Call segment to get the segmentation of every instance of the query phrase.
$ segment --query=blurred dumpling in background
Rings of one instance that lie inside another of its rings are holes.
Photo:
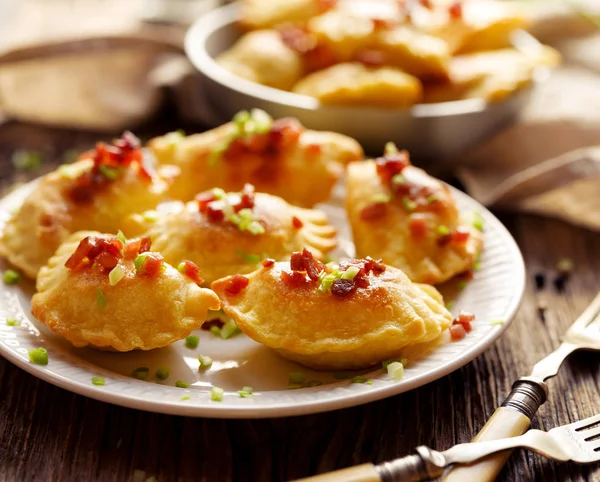
[[[35,278],[39,270],[55,252],[58,247],[71,233],[82,230],[97,230],[105,232],[116,232],[124,218],[133,213],[154,208],[165,196],[171,179],[162,176],[160,172],[155,171],[150,159],[145,156],[136,137],[127,132],[121,138],[114,141],[112,145],[98,144],[95,150],[85,153],[74,164],[62,166],[41,178],[32,193],[27,196],[20,208],[7,223],[0,242],[0,253],[31,278]]]
[[[74,234],[60,246],[57,252],[40,271],[37,281],[37,292],[32,299],[32,313],[36,318],[77,347],[90,345],[99,348],[120,351],[149,350],[166,346],[187,336],[205,321],[208,310],[217,310],[220,306],[218,298],[212,291],[198,286],[198,272],[190,278],[165,262],[159,253],[149,251],[150,243],[148,239],[123,240],[117,237],[96,232],[80,232]]]
[[[191,200],[200,192],[217,186],[227,191],[238,191],[247,183],[254,185],[257,191],[277,195],[292,204],[304,207],[310,207],[329,198],[332,188],[343,173],[345,164],[363,157],[362,147],[353,139],[338,133],[308,130],[293,118],[273,120],[264,112],[255,109],[251,113],[244,111],[237,114],[232,122],[204,133],[185,137],[176,133],[169,134],[150,141],[149,146],[161,163],[173,164],[181,169],[181,174],[175,181],[169,192],[172,198],[185,201]]]
[[[336,247],[335,228],[329,224],[327,216],[320,211],[295,207],[278,197],[262,193],[255,193],[252,185],[246,185],[240,193],[226,193],[219,188],[199,194],[196,200],[180,206],[171,212],[154,217],[146,215],[134,215],[126,228],[135,235],[142,234],[152,239],[154,249],[160,252],[168,263],[177,266],[184,260],[190,260],[198,266],[206,283],[231,274],[253,272],[264,258],[279,260],[289,259],[291,253],[305,246],[319,259]]]
[[[407,107],[419,102],[422,98],[422,87],[418,79],[398,69],[391,67],[369,67],[357,62],[340,64],[309,74],[294,86],[293,91],[297,93],[314,97],[324,104],[347,105],[371,105],[381,107]]]
[[[243,27],[249,29],[261,29],[274,27],[282,23],[291,22],[303,22],[332,8],[337,4],[337,0],[241,0],[241,17],[238,23]]]
[[[348,166],[346,185],[347,189],[346,206],[358,257],[370,256],[382,258],[383,262],[400,269],[414,282],[433,284],[440,283],[471,268],[482,247],[482,234],[469,223],[463,222],[451,192],[445,184],[412,165],[405,151],[399,151],[389,144],[383,157],[373,160],[352,163]]]
[[[382,264],[369,258],[345,261],[324,265],[313,258],[309,251],[293,253],[290,262],[273,263],[245,276],[232,276],[213,282],[212,287],[221,300],[223,309],[249,337],[275,350],[284,357],[318,370],[337,370],[366,368],[398,355],[403,347],[433,340],[451,325],[452,316],[445,308],[442,297],[434,287],[412,283],[402,271]]]

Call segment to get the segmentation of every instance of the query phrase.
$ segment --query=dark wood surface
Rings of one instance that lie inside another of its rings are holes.
[[[232,421],[188,418],[154,414],[106,404],[79,396],[36,379],[0,357],[0,480],[33,481],[71,480],[76,481],[144,481],[152,476],[161,482],[176,480],[221,481],[272,481],[287,480],[370,461],[379,462],[407,453],[419,443],[442,449],[471,438],[503,399],[515,379],[528,373],[536,361],[559,345],[561,335],[600,289],[600,235],[556,221],[528,215],[500,215],[522,249],[528,271],[527,291],[518,315],[504,336],[479,358],[447,377],[413,391],[370,404],[318,415],[266,420]],[[37,176],[59,162],[70,148],[87,149],[102,135],[49,129],[17,124],[0,125],[0,175],[2,187]],[[532,426],[547,429],[600,412],[600,353],[576,353],[550,383],[551,397],[536,417]],[[555,464],[528,452],[516,451],[500,478],[504,481],[561,481],[600,480],[599,466],[580,467],[573,464]],[[46,161],[39,172],[15,173],[9,160],[16,148],[39,149]],[[573,260],[575,269],[562,294],[551,286],[557,259],[567,257]],[[539,271],[547,272],[550,286],[540,292],[535,290],[532,275]],[[545,323],[538,316],[538,301],[541,297],[549,304]],[[145,127],[140,131],[150,135],[170,128],[166,125]]]

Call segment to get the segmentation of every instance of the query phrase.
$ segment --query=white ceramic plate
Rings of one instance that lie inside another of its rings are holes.
[[[433,348],[406,351],[409,362],[404,379],[398,382],[392,381],[382,369],[359,372],[373,383],[351,383],[350,378],[359,373],[337,374],[313,371],[281,358],[268,348],[256,343],[242,334],[228,340],[221,340],[208,331],[198,330],[200,341],[197,349],[186,348],[182,340],[167,348],[146,352],[116,353],[103,352],[92,349],[77,349],[36,321],[30,314],[30,300],[34,290],[33,282],[23,281],[15,286],[0,285],[0,354],[33,375],[61,387],[92,398],[133,408],[180,415],[227,418],[253,418],[286,416],[319,412],[357,405],[411,390],[448,374],[472,360],[489,347],[507,328],[519,304],[524,288],[524,265],[518,249],[511,236],[496,218],[479,204],[461,192],[453,190],[463,212],[478,211],[485,219],[485,247],[481,259],[481,268],[457,297],[453,313],[463,309],[477,314],[474,329],[460,342],[450,342],[447,331]],[[340,200],[343,193],[341,187],[336,190],[332,203],[323,206],[340,232],[342,254],[351,255],[353,249]],[[0,230],[10,214],[35,186],[29,183],[0,201]],[[320,380],[321,386],[291,390],[287,389],[289,372],[304,372],[307,380]],[[49,365],[41,366],[29,363],[28,349],[45,346],[49,353]],[[199,373],[198,354],[209,355],[215,361],[209,371]],[[145,381],[132,378],[131,373],[137,367],[148,367],[151,373]],[[170,366],[171,376],[165,381],[156,380],[154,373],[157,367]],[[226,390],[223,402],[211,401],[210,392],[212,385]],[[250,398],[241,398],[237,392],[244,386],[252,386],[256,395]],[[6,326],[6,318],[15,318],[22,322],[20,326]],[[176,379],[191,383],[188,389],[174,387]],[[92,385],[91,378],[105,377],[105,386]],[[503,319],[505,324],[490,324],[491,320]]]

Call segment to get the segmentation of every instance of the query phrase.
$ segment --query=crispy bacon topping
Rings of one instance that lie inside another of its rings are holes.
[[[300,271],[293,271],[289,272],[287,271],[282,271],[281,276],[281,280],[287,285],[292,288],[296,288],[307,284],[311,281],[306,276],[304,272]]]
[[[302,252],[294,252],[291,257],[290,262],[290,268],[294,271],[304,271],[312,281],[318,280],[320,272],[324,270],[324,265],[320,261],[316,260],[311,252],[305,248],[304,248]]]
[[[465,337],[472,329],[471,323],[474,321],[475,317],[473,314],[465,312],[460,312],[458,316],[453,320],[450,330],[451,339],[455,341],[459,340]]]
[[[400,174],[405,168],[411,164],[408,152],[404,150],[396,152],[391,152],[384,154],[384,156],[380,157],[375,160],[378,174],[385,185],[390,184],[394,176]]]
[[[92,169],[84,172],[75,180],[75,185],[71,187],[68,193],[73,201],[77,203],[88,203],[93,199],[94,191],[105,186],[119,177],[123,171],[133,165],[137,165],[140,177],[147,180],[152,180],[154,173],[152,169],[144,163],[143,155],[139,139],[127,130],[121,138],[113,140],[112,146],[99,141],[94,150],[82,155],[81,158],[91,158],[94,163]]]
[[[463,15],[463,9],[462,0],[457,0],[452,3],[448,8],[448,12],[451,18],[454,19],[461,19]]]
[[[442,235],[437,238],[436,242],[439,247],[443,247],[449,245],[450,243],[455,244],[465,244],[468,240],[470,236],[468,229],[462,226],[458,226],[454,231],[447,234]]]
[[[161,272],[163,265],[164,260],[163,256],[159,253],[155,252],[149,252],[143,256],[146,256],[141,266],[137,271],[140,275],[151,277],[158,276]]]
[[[149,251],[151,246],[151,239],[146,236],[146,237],[130,239],[126,244],[124,250],[124,258],[130,260],[135,258],[139,254]]]
[[[291,49],[297,52],[302,56],[304,65],[306,71],[310,72],[328,67],[337,63],[337,59],[333,51],[326,45],[319,43],[317,36],[305,28],[294,25],[287,24],[282,26],[279,31],[282,41]]]
[[[361,210],[360,215],[361,219],[365,221],[370,221],[381,218],[386,215],[387,207],[387,203],[381,202],[376,202],[366,206]]]
[[[262,266],[266,268],[270,268],[274,266],[275,262],[275,260],[270,258],[267,258],[261,261]]]
[[[292,226],[296,229],[301,229],[304,225],[304,224],[298,217],[294,216],[292,218]]]
[[[426,237],[429,232],[429,227],[427,223],[426,217],[422,214],[411,214],[409,221],[409,229],[412,237],[418,239],[422,239]]]
[[[180,272],[189,278],[197,284],[200,285],[204,283],[204,279],[200,277],[200,268],[193,262],[189,260],[184,260],[179,264],[178,269]]]
[[[109,238],[92,236],[89,236],[81,240],[76,250],[65,263],[65,267],[72,269],[77,269],[84,266],[92,266],[97,260],[99,265],[102,269],[110,271],[118,262],[123,256],[122,254],[123,244],[118,238],[114,237]]]
[[[229,196],[225,193],[215,189],[203,192],[196,196],[196,200],[198,204],[199,211],[207,216],[210,221],[217,222],[223,220],[226,216],[226,210],[230,211],[229,216],[233,213],[238,213],[243,209],[253,209],[255,205],[255,189],[253,185],[249,184],[245,184],[239,196],[231,195]]]
[[[236,295],[240,293],[244,289],[248,286],[249,282],[248,278],[241,275],[237,274],[232,276],[231,276],[227,283],[225,290],[226,294],[231,295]]]

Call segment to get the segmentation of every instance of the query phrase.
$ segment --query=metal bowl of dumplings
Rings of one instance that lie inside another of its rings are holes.
[[[393,141],[400,147],[406,149],[417,159],[435,160],[454,157],[487,138],[499,129],[514,120],[528,101],[536,84],[548,75],[547,69],[539,69],[530,85],[519,90],[500,102],[490,103],[482,99],[470,99],[439,103],[418,104],[406,109],[354,106],[323,105],[315,98],[262,85],[237,76],[220,66],[214,59],[231,47],[243,33],[236,24],[240,18],[240,7],[234,3],[215,10],[198,19],[189,29],[185,43],[186,54],[200,74],[203,92],[215,115],[215,122],[226,122],[237,112],[244,109],[258,108],[266,111],[274,117],[295,117],[303,124],[310,129],[335,131],[355,138],[361,143],[366,152],[376,154],[381,152],[386,142]],[[526,42],[539,43],[532,37],[521,31],[527,37]]]

